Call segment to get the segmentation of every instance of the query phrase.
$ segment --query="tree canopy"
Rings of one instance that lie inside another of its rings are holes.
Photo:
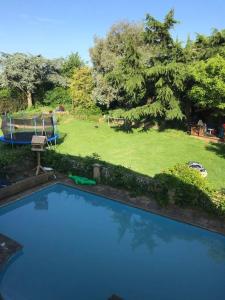
[[[94,101],[100,105],[112,109],[119,108],[114,113],[132,120],[143,120],[158,117],[168,120],[188,118],[187,107],[193,105],[197,106],[224,109],[224,98],[223,94],[224,80],[223,71],[225,47],[225,30],[219,31],[215,29],[210,36],[197,35],[193,42],[189,37],[184,47],[179,40],[175,40],[171,35],[171,31],[178,22],[174,16],[174,11],[170,10],[165,16],[163,21],[156,20],[153,16],[147,14],[144,24],[130,23],[119,23],[113,26],[105,38],[95,38],[94,45],[90,51],[93,64],[95,83],[93,95]]]
[[[60,75],[60,67],[56,61],[51,61],[42,57],[41,55],[35,56],[21,53],[9,54],[2,53],[0,60],[0,65],[2,70],[0,74],[0,87],[7,87],[17,89],[26,94],[27,98],[27,103],[28,107],[31,107],[33,103],[32,99],[32,95],[41,84],[48,82],[54,82],[63,85],[64,81]]]
[[[89,108],[93,106],[92,96],[91,98],[93,87],[93,82],[92,73],[90,68],[86,66],[85,66],[75,70],[74,71],[70,84],[70,90],[72,98],[73,103],[73,107],[80,107],[88,109]]]
[[[72,97],[74,106],[82,106],[87,108],[96,105],[103,109],[111,110],[115,114],[134,121],[148,121],[149,119],[180,120],[188,119],[191,108],[216,110],[225,111],[224,97],[225,87],[224,67],[225,63],[225,29],[220,30],[214,29],[209,36],[198,34],[192,41],[189,36],[185,44],[172,36],[171,31],[179,22],[175,19],[174,11],[170,10],[165,16],[163,20],[158,20],[148,13],[143,23],[120,22],[112,26],[104,38],[95,37],[93,46],[90,50],[90,55],[92,62],[92,68],[86,65],[77,52],[72,53],[64,59],[49,60],[39,55],[35,56],[21,53],[0,55],[0,89],[6,88],[26,95],[28,108],[32,105],[36,97],[42,98],[41,103],[50,104],[71,103]],[[4,97],[4,90],[1,96],[4,102],[12,96]]]
[[[205,61],[198,61],[190,66],[190,75],[194,82],[189,92],[189,96],[192,101],[197,104],[202,108],[212,108],[225,109],[225,58],[219,55],[212,57]]]
[[[83,60],[81,58],[78,52],[74,52],[76,53],[72,53],[63,61],[62,68],[62,74],[70,78],[73,74],[75,69],[77,69],[83,67],[85,65]]]

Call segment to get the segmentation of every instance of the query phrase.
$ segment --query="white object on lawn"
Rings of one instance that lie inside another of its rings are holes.
[[[189,169],[190,168],[194,169],[198,171],[199,171],[202,177],[207,177],[208,174],[206,169],[201,164],[197,162],[189,161],[191,162],[188,162]]]

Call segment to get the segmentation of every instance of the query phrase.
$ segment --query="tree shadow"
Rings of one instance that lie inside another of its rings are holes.
[[[120,124],[116,125],[116,124],[110,126],[113,130],[114,128],[114,131],[118,132],[133,133],[133,129],[135,128],[134,124],[133,126],[132,123],[128,121],[125,121],[124,124],[118,125]]]
[[[93,178],[93,165],[97,163],[101,166],[101,183],[114,187],[123,188],[127,190],[134,195],[141,195],[154,196],[155,200],[161,205],[166,205],[170,203],[186,207],[196,207],[213,214],[218,215],[224,214],[221,207],[214,203],[211,198],[209,191],[205,191],[196,186],[186,182],[171,174],[165,173],[157,174],[153,177],[137,172],[123,166],[111,164],[111,163],[101,160],[97,153],[90,156],[83,157],[74,155],[60,153],[53,150],[49,150],[42,154],[45,165],[53,168],[62,173],[67,174],[72,173],[73,175],[84,176],[89,178]]]
[[[63,143],[67,137],[68,134],[63,132],[59,132],[59,135],[56,141],[57,144],[59,145]]]
[[[126,120],[125,120],[124,124],[121,125],[117,124],[119,125],[114,124],[114,125],[110,127],[113,128],[116,132],[121,131],[127,133],[133,133],[134,129],[136,129],[140,132],[146,132],[152,129],[155,129],[159,131],[159,132],[163,132],[170,129],[173,129],[185,132],[187,131],[187,125],[182,122],[178,120],[167,120],[159,118],[153,118],[149,119],[149,118],[143,121],[137,121],[133,122]]]
[[[223,143],[215,143],[211,142],[210,144],[206,146],[206,150],[214,152],[214,153],[223,158],[225,158],[225,144]]]

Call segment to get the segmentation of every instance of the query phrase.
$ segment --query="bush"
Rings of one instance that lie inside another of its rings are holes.
[[[71,104],[72,101],[69,90],[65,88],[61,87],[57,87],[53,89],[46,92],[44,98],[44,104],[49,105],[69,104]]]
[[[74,108],[79,107],[83,107],[87,109],[91,108],[96,105],[95,104],[92,98],[92,93],[94,86],[94,85],[91,68],[85,66],[75,70],[74,71],[72,78],[70,82],[70,91],[73,101],[73,106]]]
[[[223,190],[219,191],[213,191],[212,196],[212,200],[214,205],[214,209],[218,215],[224,216],[225,214],[225,191]]]
[[[42,158],[45,164],[55,169],[56,170],[65,174],[73,173],[74,174],[83,176],[92,177],[93,173],[93,164],[98,161],[98,157],[95,153],[94,155],[83,158],[79,156],[74,157],[74,156],[62,154],[58,152],[56,152],[52,150],[47,150],[49,151],[44,152]]]
[[[88,109],[83,107],[79,107],[81,106],[74,108],[73,113],[74,116],[78,119],[85,120],[89,120],[96,121],[102,116],[102,112],[100,108],[96,106],[93,106]]]
[[[200,208],[212,214],[223,216],[225,215],[225,192],[211,189],[206,179],[202,177],[196,170],[190,168],[186,165],[178,165],[162,173],[155,175],[154,178],[140,174],[122,166],[116,166],[100,160],[100,158],[96,153],[91,156],[84,157],[61,154],[51,150],[44,152],[43,159],[45,164],[65,174],[71,173],[73,174],[92,178],[93,174],[93,164],[97,162],[101,164],[101,183],[115,187],[123,188],[130,191],[134,195],[139,195],[154,196],[157,202],[162,206],[171,203],[184,207],[195,207]]]
[[[31,151],[29,146],[24,146],[11,148],[11,146],[7,145],[0,145],[0,172],[5,170],[8,167],[16,163],[18,163],[19,164],[22,160],[23,162],[24,157],[26,157],[26,159],[32,158],[33,157],[33,153]]]
[[[26,104],[25,99],[23,94],[6,88],[2,89],[0,89],[0,113],[7,112],[14,112],[19,110],[25,108]]]
[[[161,205],[165,205],[169,203],[173,203],[182,206],[197,207],[209,212],[214,213],[218,215],[225,215],[225,198],[224,193],[213,190],[210,186],[206,178],[203,178],[200,173],[196,170],[190,168],[186,165],[178,164],[172,168],[160,174],[155,175],[154,179],[155,181],[155,189],[154,193],[156,198]]]

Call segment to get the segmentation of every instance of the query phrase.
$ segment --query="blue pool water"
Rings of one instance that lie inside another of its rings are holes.
[[[77,190],[60,184],[56,184],[0,209],[0,231],[24,245],[23,251],[17,254],[6,266],[0,274],[0,291],[5,300],[71,300],[107,300],[113,293],[127,300],[154,300],[171,299],[214,300],[224,299],[225,291],[225,237],[214,233],[121,204],[117,202]]]

